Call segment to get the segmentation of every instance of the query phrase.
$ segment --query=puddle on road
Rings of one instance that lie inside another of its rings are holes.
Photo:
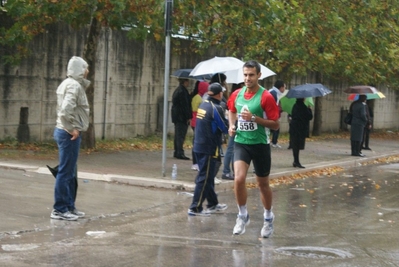
[[[319,259],[329,259],[348,258],[352,258],[354,257],[351,253],[341,250],[331,248],[321,247],[301,246],[303,247],[282,247],[275,249],[275,252],[280,254],[296,256],[308,258]]]
[[[3,251],[24,251],[31,250],[35,249],[39,247],[39,245],[33,244],[18,244],[20,245],[8,244],[9,245],[5,244],[7,245],[2,245],[1,247]]]

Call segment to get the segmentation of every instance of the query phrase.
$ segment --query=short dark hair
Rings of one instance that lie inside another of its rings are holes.
[[[277,80],[274,85],[275,88],[279,89],[284,86],[285,82],[284,84],[284,81],[280,80]]]
[[[359,95],[359,101],[361,102],[365,102],[363,101],[367,100],[367,96],[365,95]]]
[[[245,63],[243,67],[252,68],[256,68],[256,72],[259,73],[260,73],[260,68],[261,68],[259,63],[258,62],[254,60],[252,60],[245,62]]]
[[[188,81],[188,79],[183,78],[179,78],[178,80],[180,85],[181,84],[182,84],[186,81]]]
[[[210,85],[211,84],[216,82],[222,84],[226,81],[227,77],[225,74],[221,73],[217,73],[215,74],[211,77]]]

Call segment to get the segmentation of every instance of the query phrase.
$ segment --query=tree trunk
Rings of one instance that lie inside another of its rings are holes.
[[[316,97],[315,99],[314,118],[313,127],[312,136],[320,136],[321,132],[322,118],[322,103],[323,101],[322,97]]]
[[[96,142],[95,138],[94,119],[94,96],[95,74],[96,52],[97,50],[98,42],[101,31],[101,24],[94,16],[91,22],[88,36],[85,47],[83,56],[89,65],[89,73],[87,79],[91,82],[90,86],[86,89],[86,93],[88,101],[90,107],[89,126],[87,131],[82,134],[82,148],[95,148]]]
[[[321,132],[322,124],[322,105],[323,101],[322,97],[316,97],[315,100],[315,106],[313,114],[314,121],[313,122],[313,127],[312,136],[320,136]],[[321,74],[320,72],[316,72],[316,83],[321,83]]]

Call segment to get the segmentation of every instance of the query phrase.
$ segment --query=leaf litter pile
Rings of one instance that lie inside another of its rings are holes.
[[[309,171],[307,172],[297,173],[287,176],[283,176],[271,179],[270,180],[270,186],[272,187],[280,185],[287,185],[292,184],[297,180],[304,179],[312,177],[331,176],[335,175],[340,172],[344,170],[342,167],[334,166],[335,167],[331,167],[315,170]],[[246,184],[247,188],[256,188],[258,187],[257,183],[248,183]]]
[[[271,179],[270,180],[270,186],[273,187],[280,185],[289,185],[294,183],[295,181],[308,178],[315,177],[330,177],[342,172],[344,168],[337,166],[325,168],[299,173],[295,173],[291,175],[287,176],[283,176]],[[399,162],[399,155],[395,155],[397,156],[392,156],[380,158],[360,163],[363,167],[364,166],[375,164],[387,164],[392,163]],[[256,188],[258,187],[257,183],[247,183],[246,186],[248,188]],[[379,188],[378,183],[375,187],[378,191]]]

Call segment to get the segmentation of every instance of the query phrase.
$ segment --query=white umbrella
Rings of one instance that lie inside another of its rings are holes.
[[[207,60],[201,62],[196,65],[194,69],[190,72],[190,76],[196,76],[208,74],[221,73],[232,70],[236,70],[240,68],[242,69],[242,68],[245,63],[245,62],[233,57],[214,57],[214,58]]]
[[[233,83],[238,84],[244,82],[243,68],[241,65],[241,67],[237,69],[224,72],[224,73],[227,77],[226,82],[229,83]],[[267,77],[272,76],[277,74],[275,73],[265,66],[261,64],[260,63],[261,69],[261,76],[259,79],[261,80]]]

